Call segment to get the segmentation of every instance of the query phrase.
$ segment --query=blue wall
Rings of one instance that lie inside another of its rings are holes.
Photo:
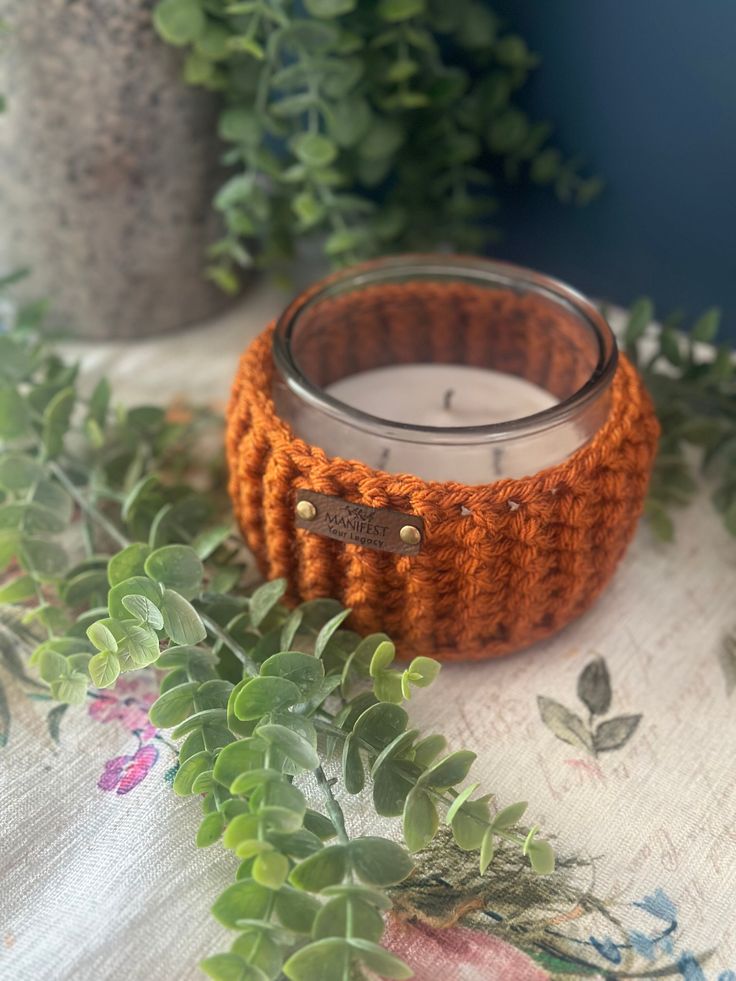
[[[642,293],[651,295],[663,313],[678,308],[691,315],[714,303],[724,309],[724,328],[736,339],[736,1],[728,0],[566,0],[529,2],[497,0],[490,5],[543,57],[523,101],[534,115],[555,121],[558,142],[567,152],[584,154],[591,169],[607,179],[605,193],[585,210],[563,206],[543,191],[506,192],[501,216],[506,238],[494,252],[559,275],[589,293],[626,303]]]

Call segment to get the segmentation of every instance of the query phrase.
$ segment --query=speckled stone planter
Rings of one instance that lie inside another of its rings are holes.
[[[7,97],[8,111],[0,117],[0,272],[27,264],[34,272],[25,289],[29,295],[51,297],[55,321],[86,337],[131,337],[167,331],[206,318],[228,301],[203,278],[204,250],[217,234],[211,200],[219,179],[214,103],[209,96],[182,83],[180,57],[157,38],[151,24],[152,0],[0,0],[0,18],[10,25],[0,58],[0,91]]]

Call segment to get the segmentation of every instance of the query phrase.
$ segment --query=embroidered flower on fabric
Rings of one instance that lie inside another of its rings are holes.
[[[151,743],[142,745],[133,755],[127,754],[115,757],[107,761],[103,772],[98,782],[99,789],[106,791],[114,791],[119,795],[126,794],[135,788],[147,775],[158,759],[159,754],[158,749]]]

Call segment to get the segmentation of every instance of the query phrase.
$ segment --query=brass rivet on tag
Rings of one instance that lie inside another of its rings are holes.
[[[402,542],[408,545],[417,546],[421,541],[421,533],[414,525],[405,525],[400,529],[399,536]]]
[[[313,503],[307,500],[300,500],[296,506],[296,512],[299,518],[303,520],[310,521],[314,520],[317,515],[317,510]]]

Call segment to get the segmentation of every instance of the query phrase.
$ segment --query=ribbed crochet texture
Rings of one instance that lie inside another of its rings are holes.
[[[234,510],[249,546],[266,578],[285,577],[291,601],[332,596],[354,610],[350,623],[361,632],[384,630],[397,642],[400,656],[411,657],[421,652],[447,660],[481,659],[516,651],[563,628],[588,608],[609,580],[638,524],[656,448],[658,425],[647,393],[630,361],[621,355],[610,393],[610,413],[592,441],[564,462],[524,479],[505,479],[475,487],[453,482],[429,482],[410,475],[389,474],[360,462],[331,457],[296,436],[276,412],[271,389],[276,372],[272,356],[273,324],[254,341],[241,359],[228,410],[227,451]],[[334,331],[322,344],[309,335],[300,357],[322,384],[377,364],[377,352],[384,351],[385,364],[435,359],[492,366],[517,373],[563,397],[591,374],[591,353],[555,318],[554,306],[537,297],[488,290],[464,283],[373,286],[357,303],[354,296],[330,301],[358,317],[361,304],[375,318],[375,306],[381,307],[382,336],[377,337],[375,351],[352,350],[341,340],[349,331]],[[294,496],[299,487],[343,498],[345,501],[420,515],[425,520],[425,539],[419,556],[405,557],[338,542],[294,527]],[[432,350],[427,350],[427,317],[431,323]]]

